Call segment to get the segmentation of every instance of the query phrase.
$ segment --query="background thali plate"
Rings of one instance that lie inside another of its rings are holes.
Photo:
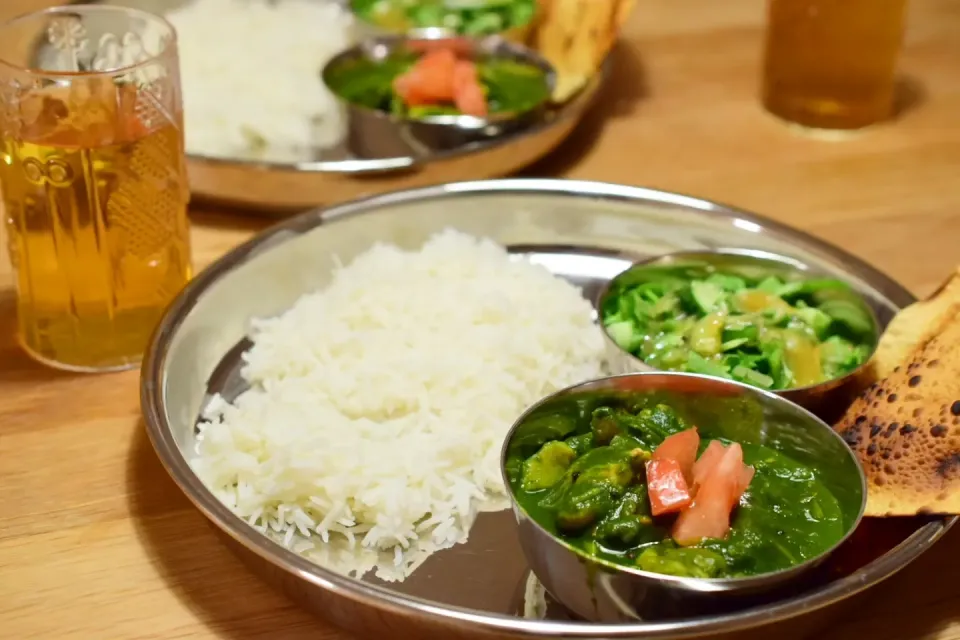
[[[599,71],[584,88],[564,103],[554,105],[529,127],[494,138],[451,149],[424,149],[416,156],[375,159],[357,158],[346,143],[317,152],[316,159],[293,163],[266,162],[240,158],[221,158],[188,153],[187,160],[191,190],[194,196],[247,210],[278,214],[299,210],[314,206],[335,204],[385,191],[440,184],[446,182],[500,177],[514,173],[540,159],[565,140],[588,111],[611,72],[613,56],[608,56]],[[92,0],[96,3],[128,7],[163,15],[184,4],[187,0]],[[358,21],[357,33],[360,38],[378,33],[369,26]],[[190,63],[181,58],[181,66]],[[321,82],[319,68],[316,82]]]

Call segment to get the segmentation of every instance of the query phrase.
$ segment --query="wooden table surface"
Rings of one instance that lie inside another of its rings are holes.
[[[960,0],[914,0],[902,66],[907,90],[899,121],[840,143],[801,138],[762,113],[756,98],[763,14],[762,0],[641,0],[617,53],[616,71],[602,106],[558,153],[529,173],[606,180],[678,191],[730,203],[792,224],[844,247],[897,278],[919,295],[929,292],[960,260]],[[8,263],[0,261],[0,630],[0,636],[11,640],[163,638],[250,640],[348,639],[347,635],[300,611],[240,567],[162,470],[145,436],[138,412],[138,372],[96,376],[69,375],[52,371],[30,361],[16,346],[12,276]],[[960,533],[956,530],[915,564],[877,589],[868,603],[819,639],[960,640]],[[198,204],[193,211],[196,264],[202,267],[267,223]],[[11,14],[42,1],[4,0],[0,14]]]

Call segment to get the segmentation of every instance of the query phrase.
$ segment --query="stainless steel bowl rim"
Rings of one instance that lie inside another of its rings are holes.
[[[609,334],[601,316],[602,305],[616,280],[634,269],[650,265],[667,259],[714,255],[723,255],[748,258],[778,263],[797,272],[807,271],[809,266],[797,260],[768,251],[732,248],[723,248],[711,251],[682,251],[665,254],[636,262],[627,267],[608,282],[599,293],[595,302],[598,323],[607,342],[619,350],[623,357],[634,361],[638,366],[654,371],[664,371],[651,365],[619,346]],[[868,366],[869,360],[879,347],[880,325],[874,311],[868,304],[864,304],[864,309],[869,315],[875,331],[873,343],[868,358],[861,365],[841,376],[813,384],[785,389],[769,390],[773,393],[779,395],[811,391],[836,385],[848,380],[859,374]],[[853,291],[858,298],[862,298]]]
[[[747,588],[763,584],[769,578],[777,577],[787,573],[798,573],[818,563],[825,557],[830,555],[850,537],[862,520],[867,504],[867,482],[862,463],[836,432],[817,416],[808,410],[775,393],[737,381],[700,374],[654,370],[618,374],[600,377],[570,385],[543,398],[524,411],[511,427],[505,436],[500,455],[501,476],[513,507],[523,512],[537,528],[584,561],[600,566],[609,571],[675,584],[695,591],[732,590],[741,587]],[[511,486],[506,470],[507,456],[510,444],[517,430],[535,410],[558,398],[574,393],[583,388],[597,386],[620,379],[649,377],[653,376],[683,379],[698,379],[735,387],[749,395],[754,394],[775,403],[789,405],[813,424],[818,425],[840,443],[853,461],[858,472],[861,485],[861,503],[858,513],[843,537],[825,551],[805,561],[784,569],[755,575],[732,578],[688,578],[636,569],[604,560],[588,554],[548,531],[519,503]]]
[[[367,113],[385,121],[400,124],[413,122],[441,126],[469,129],[482,129],[488,126],[516,121],[536,110],[550,104],[557,77],[556,71],[551,63],[532,48],[505,39],[496,35],[479,38],[461,35],[442,28],[427,28],[406,33],[369,37],[342,51],[326,62],[319,75],[325,81],[328,71],[347,60],[359,57],[374,58],[370,50],[379,47],[388,48],[390,53],[412,42],[462,41],[469,44],[476,53],[496,58],[497,52],[502,49],[543,71],[549,92],[542,102],[524,111],[490,115],[484,118],[465,115],[431,116],[419,118],[405,118],[377,109],[368,108],[345,99],[327,85],[329,90],[341,105]]]
[[[790,234],[843,263],[852,258],[828,243],[777,222],[732,207],[689,196],[645,188],[590,181],[551,179],[507,179],[454,183],[387,193],[324,209],[311,210],[279,222],[219,258],[199,274],[176,297],[155,330],[141,368],[141,406],[149,439],[167,472],[192,503],[221,530],[253,554],[284,571],[314,585],[372,608],[430,618],[528,637],[549,638],[616,638],[669,637],[681,639],[751,628],[805,614],[857,594],[899,571],[937,541],[958,521],[956,516],[928,522],[895,548],[860,571],[803,596],[768,606],[736,613],[661,623],[607,624],[535,620],[479,612],[404,595],[324,569],[263,536],[226,507],[203,485],[179,450],[163,412],[163,373],[169,340],[204,290],[220,277],[258,252],[294,234],[357,215],[377,206],[451,197],[461,194],[512,193],[647,202],[693,209],[736,220],[738,224]],[[871,266],[858,262],[853,266],[859,274],[886,283],[890,294],[908,302],[915,297]]]

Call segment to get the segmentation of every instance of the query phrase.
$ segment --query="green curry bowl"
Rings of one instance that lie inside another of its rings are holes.
[[[477,38],[461,36],[442,28],[428,28],[405,34],[369,38],[335,56],[324,67],[321,78],[347,112],[349,145],[357,156],[367,158],[419,157],[457,149],[519,131],[547,120],[557,73],[547,60],[531,49],[496,36]]]
[[[614,376],[572,386],[542,400],[523,414],[508,433],[501,454],[502,470],[517,521],[521,545],[532,570],[552,596],[577,615],[591,621],[662,620],[722,613],[769,602],[811,586],[825,575],[826,560],[859,525],[866,502],[866,484],[861,464],[839,436],[817,416],[780,396],[740,382],[710,376],[673,372],[642,372]]]
[[[597,301],[599,319],[607,338],[609,360],[615,373],[656,370],[688,372],[727,378],[777,393],[821,415],[843,404],[849,385],[875,351],[882,329],[871,306],[849,284],[828,275],[812,272],[807,266],[783,256],[743,249],[671,253],[633,265],[610,281]]]

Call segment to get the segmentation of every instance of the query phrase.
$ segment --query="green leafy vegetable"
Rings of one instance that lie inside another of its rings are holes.
[[[664,370],[691,372],[736,380],[762,388],[776,390],[804,387],[845,375],[866,362],[878,338],[876,324],[865,302],[840,280],[820,278],[785,280],[779,275],[721,270],[702,263],[677,266],[639,266],[617,277],[602,305],[601,318],[608,335],[617,345],[652,366]]]
[[[524,490],[533,491],[549,488],[561,480],[576,456],[575,451],[566,443],[559,441],[552,441],[543,445],[539,451],[523,463],[523,475],[522,486]]]
[[[473,36],[495,35],[509,30],[524,27],[532,21],[536,11],[536,0],[352,0],[351,4],[354,11],[365,20],[386,29],[401,32],[416,28],[441,27],[453,30],[461,34]]]
[[[713,578],[724,577],[728,568],[723,554],[710,549],[693,547],[683,548],[678,547],[671,543],[665,542],[658,545],[646,548],[638,555],[636,563],[637,567],[643,570],[658,573],[694,578]]]

